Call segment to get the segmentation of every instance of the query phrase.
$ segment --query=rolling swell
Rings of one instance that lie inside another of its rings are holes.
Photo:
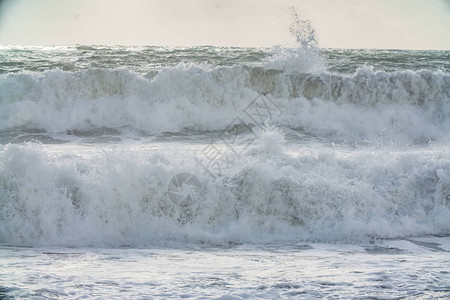
[[[243,66],[220,67],[180,64],[175,67],[167,68],[141,75],[125,69],[106,70],[96,69],[73,72],[55,70],[42,73],[23,73],[0,76],[0,130],[6,131],[18,128],[37,129],[52,132],[62,132],[72,130],[88,130],[94,128],[130,128],[152,133],[168,131],[178,132],[188,128],[198,130],[219,130],[225,128],[232,119],[241,114],[244,107],[260,94],[267,94],[279,105],[284,114],[273,121],[280,125],[303,129],[312,134],[330,136],[331,132],[324,132],[319,123],[327,115],[331,126],[338,128],[336,139],[356,137],[369,140],[375,135],[383,137],[383,132],[396,132],[403,135],[401,127],[407,127],[407,119],[416,119],[426,131],[420,130],[421,137],[430,133],[430,138],[445,136],[450,123],[450,76],[446,73],[424,70],[387,72],[374,70],[369,67],[361,67],[352,75],[323,72],[311,73]],[[367,134],[363,134],[349,124],[350,119],[362,114],[369,118],[373,115],[379,115],[381,123],[373,128],[366,127]],[[398,110],[399,116],[388,115],[390,110]],[[388,124],[388,119],[392,119],[393,126]],[[308,110],[308,117],[303,116]]]

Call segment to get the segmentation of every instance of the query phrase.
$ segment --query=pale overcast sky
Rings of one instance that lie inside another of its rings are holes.
[[[293,39],[289,33],[289,23],[290,19],[288,7],[294,6],[301,16],[308,18],[316,30],[320,47],[352,48],[450,49],[450,0],[188,0],[46,0],[0,0],[0,44],[56,45],[79,44],[98,44],[185,46],[205,45],[226,46],[257,46],[292,45]]]

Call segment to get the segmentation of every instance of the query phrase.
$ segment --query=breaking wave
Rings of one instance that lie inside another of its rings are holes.
[[[303,130],[309,134],[342,140],[380,140],[384,141],[399,140],[410,142],[447,137],[450,127],[450,76],[446,73],[423,70],[390,72],[376,71],[369,67],[360,67],[352,76],[325,72],[301,72],[289,70],[245,66],[213,67],[202,65],[181,64],[142,76],[126,69],[107,70],[95,69],[73,72],[55,70],[42,73],[21,73],[0,76],[0,130],[5,131],[18,129],[39,130],[50,132],[63,132],[73,130],[89,130],[97,128],[128,129],[144,131],[148,133],[175,132],[186,130],[222,130],[259,95],[265,94],[277,104],[283,114],[271,120],[277,124]]]
[[[393,151],[363,151],[348,157],[331,152],[323,148],[313,154],[298,156],[287,154],[279,142],[284,138],[278,130],[267,130],[256,144],[256,148],[231,165],[227,173],[213,181],[191,158],[157,152],[150,153],[115,147],[92,156],[88,159],[72,154],[50,155],[38,144],[1,146],[0,156],[0,243],[19,245],[39,245],[108,246],[186,243],[221,245],[245,242],[265,243],[307,241],[359,241],[374,238],[390,238],[431,234],[450,234],[450,154],[447,148],[438,158],[427,154],[427,149],[405,154]],[[198,178],[203,188],[200,199],[190,207],[175,206],[167,196],[167,186],[172,176],[181,172],[189,172]]]

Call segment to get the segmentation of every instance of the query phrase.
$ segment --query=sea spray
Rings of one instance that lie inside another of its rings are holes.
[[[289,11],[291,19],[289,30],[296,42],[295,47],[286,47],[278,46],[271,49],[271,54],[263,59],[263,66],[267,69],[272,69],[283,70],[288,72],[311,73],[317,73],[325,70],[325,63],[319,49],[315,31],[308,19],[301,18],[299,14],[294,7],[290,7]]]

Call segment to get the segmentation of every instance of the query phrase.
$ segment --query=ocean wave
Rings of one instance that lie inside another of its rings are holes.
[[[405,154],[386,151],[362,151],[350,157],[318,148],[314,154],[290,155],[279,145],[280,132],[268,131],[257,143],[255,148],[229,167],[224,175],[214,180],[184,152],[169,155],[161,151],[148,152],[114,148],[110,152],[106,149],[88,158],[75,154],[54,155],[47,152],[38,144],[2,146],[0,150],[0,243],[12,245],[66,245],[83,246],[158,245],[168,243],[200,243],[224,245],[243,242],[258,243],[309,241],[359,241],[374,238],[392,238],[427,234],[450,235],[450,152],[441,150],[439,157],[428,155],[422,151],[410,152]],[[202,184],[201,197],[191,206],[185,207],[174,205],[167,193],[169,182],[174,175],[184,172],[194,174]]]
[[[269,120],[275,123],[305,130],[312,134],[333,136],[337,139],[368,139],[379,138],[394,139],[397,134],[404,136],[411,141],[444,137],[448,135],[450,124],[450,74],[425,70],[392,72],[376,71],[369,67],[361,67],[352,75],[335,74],[323,71],[302,73],[294,70],[244,66],[218,67],[182,63],[176,66],[149,73],[143,76],[126,69],[105,70],[99,69],[71,72],[56,70],[39,73],[30,72],[0,76],[0,130],[5,131],[19,128],[44,130],[50,132],[62,132],[70,130],[88,130],[94,128],[131,128],[151,133],[183,131],[187,128],[198,130],[222,130],[235,118],[242,115],[242,111],[259,95],[266,95],[274,101],[284,114]],[[368,124],[351,125],[352,120],[363,123],[365,118]],[[412,126],[418,133],[417,137],[409,131]],[[326,122],[329,130],[323,127]]]

